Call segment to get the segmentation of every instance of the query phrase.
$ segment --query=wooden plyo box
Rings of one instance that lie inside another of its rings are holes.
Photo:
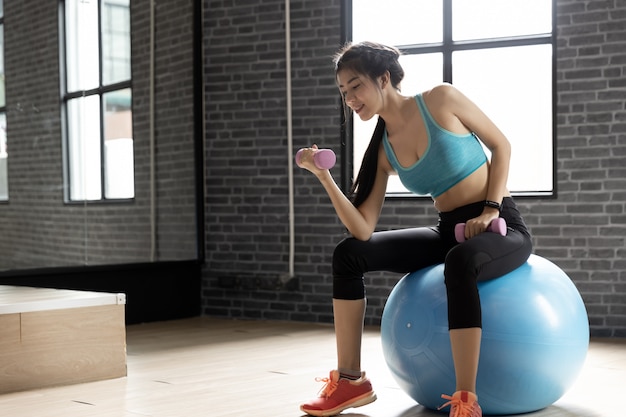
[[[11,286],[0,286],[0,394],[38,388],[95,381],[126,376],[125,294],[119,294]]]

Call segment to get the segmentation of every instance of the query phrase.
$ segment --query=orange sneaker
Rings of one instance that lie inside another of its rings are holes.
[[[334,416],[349,408],[358,407],[371,403],[377,399],[369,380],[362,371],[360,378],[356,380],[340,379],[338,370],[332,370],[330,374],[329,378],[316,378],[317,381],[327,383],[320,392],[318,397],[300,406],[301,411],[313,416]]]
[[[438,408],[440,410],[448,406],[451,406],[449,417],[482,417],[482,411],[477,401],[477,397],[474,393],[466,391],[458,391],[453,394],[453,396],[443,395],[441,397],[449,401]]]

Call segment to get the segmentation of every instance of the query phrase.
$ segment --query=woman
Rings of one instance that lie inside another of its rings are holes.
[[[363,274],[369,271],[411,272],[437,263],[445,263],[444,275],[448,301],[449,332],[456,377],[456,393],[442,396],[450,406],[450,416],[482,416],[476,393],[476,380],[481,338],[481,312],[477,282],[496,278],[517,268],[526,261],[532,250],[530,235],[506,187],[510,157],[510,144],[504,135],[477,106],[451,85],[443,84],[414,97],[402,96],[400,86],[404,73],[398,61],[400,54],[397,49],[379,44],[365,42],[344,47],[335,57],[337,83],[346,107],[366,121],[378,114],[378,123],[365,153],[360,171],[352,188],[350,201],[339,189],[328,170],[317,169],[312,160],[317,146],[304,150],[299,165],[315,174],[327,192],[339,217],[352,236],[339,243],[333,255],[333,305],[339,367],[331,372],[319,397],[302,405],[301,410],[313,416],[335,415],[348,408],[364,405],[377,399],[371,384],[361,369],[361,341],[366,302]],[[387,182],[390,175],[398,175],[406,188],[417,193],[430,195],[439,214],[437,226],[377,232],[375,228],[384,202]],[[503,216],[508,227],[506,236],[485,232],[492,220]],[[458,243],[453,234],[456,223],[466,223],[464,243]],[[491,151],[491,161],[486,158],[481,142]]]

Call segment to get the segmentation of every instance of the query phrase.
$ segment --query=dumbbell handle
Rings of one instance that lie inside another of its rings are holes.
[[[316,149],[313,154],[313,160],[316,167],[320,169],[328,169],[332,168],[335,164],[336,160],[336,156],[334,152],[330,149]],[[306,150],[301,148],[296,154],[295,159],[297,165],[300,166],[301,159],[302,153]]]
[[[500,235],[505,236],[507,231],[506,221],[502,218],[495,218],[490,224],[487,229],[487,231],[495,233],[499,233]],[[455,237],[458,243],[465,241],[465,223],[460,223],[455,226]]]

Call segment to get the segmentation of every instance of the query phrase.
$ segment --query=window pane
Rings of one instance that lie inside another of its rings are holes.
[[[443,57],[441,53],[435,53],[433,54],[403,55],[400,59],[400,62],[405,72],[405,77],[401,85],[403,95],[414,95],[429,89],[443,81],[443,74],[442,70],[443,62]],[[364,153],[368,145],[377,121],[376,117],[366,122],[361,121],[358,116],[354,116],[353,132],[354,178],[358,174]],[[387,193],[410,193],[401,183],[398,176],[393,176],[389,178]]]
[[[438,84],[442,83],[443,79],[443,55],[440,53],[431,53],[433,54],[402,55],[399,60],[405,72],[405,77],[402,82],[401,89],[402,93],[406,95],[414,95],[429,89]]]
[[[0,24],[0,107],[4,107],[6,105],[5,90],[5,80],[4,57],[4,25]]]
[[[552,0],[453,0],[452,14],[453,28],[453,40],[459,40],[478,39],[552,33]]]
[[[0,113],[0,200],[8,200],[8,156],[6,142],[6,113]]]
[[[99,51],[98,22],[98,0],[67,0],[65,8],[66,22],[66,46],[67,68],[67,91],[71,92],[91,89],[99,87]]]
[[[383,3],[379,0],[357,0],[352,2],[353,14],[353,41],[360,41],[369,40],[391,45],[403,45],[442,42],[443,11],[442,0],[417,1],[413,0],[388,0]]]
[[[102,0],[102,34],[103,72],[102,77],[104,86],[118,82],[131,79],[130,44],[130,13],[128,0]]]
[[[105,198],[134,198],[133,134],[132,129],[132,111],[131,104],[132,98],[130,89],[125,89],[104,94],[104,104],[105,108],[104,121],[105,153]]]
[[[75,99],[68,101],[68,136],[69,158],[70,192],[70,200],[98,200],[102,198],[101,185],[100,109],[99,96],[95,95]]]
[[[507,135],[513,146],[513,153],[508,187],[514,192],[522,194],[550,193],[554,191],[553,140],[553,85],[552,44],[480,50],[467,50],[467,44],[460,47],[444,35],[443,22],[451,18],[453,41],[492,39],[506,41],[513,36],[522,42],[526,36],[532,44],[540,34],[543,41],[552,34],[553,2],[549,0],[450,0],[452,7],[451,16],[443,16],[443,1],[423,2],[394,0],[386,10],[372,0],[353,1],[353,37],[355,41],[372,40],[398,46],[442,43],[443,59],[439,59],[440,71],[451,72],[454,83],[481,107]],[[433,63],[412,62],[413,57],[403,56],[402,63],[407,75],[401,90],[406,95],[425,90],[441,82],[442,76],[432,67]],[[353,146],[354,176],[358,172],[363,154],[376,122],[363,123],[356,116],[353,120]],[[392,194],[409,192],[392,176],[387,191]],[[532,161],[532,174],[528,170],[528,161]],[[523,130],[519,129],[520,123],[527,123]],[[418,24],[417,19],[427,20]],[[421,26],[417,33],[414,26]],[[421,27],[428,28],[422,34]]]
[[[508,185],[511,191],[552,191],[553,168],[552,163],[552,45],[547,45],[528,46],[456,52],[453,55],[453,78],[455,86],[476,102],[504,133],[512,144],[512,155]]]

